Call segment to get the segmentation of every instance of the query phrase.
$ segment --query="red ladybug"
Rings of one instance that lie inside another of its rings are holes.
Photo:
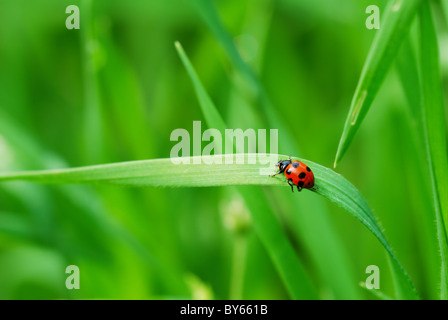
[[[288,183],[291,187],[293,192],[293,185],[296,185],[299,192],[304,188],[310,189],[314,187],[314,175],[310,168],[302,162],[298,161],[291,161],[291,159],[280,161],[275,165],[278,167],[278,172],[271,176],[274,176],[283,172],[287,179]]]

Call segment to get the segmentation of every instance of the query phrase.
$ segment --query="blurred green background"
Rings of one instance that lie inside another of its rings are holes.
[[[210,96],[231,128],[251,128],[263,122],[264,116],[258,103],[234,68],[192,0],[148,1],[101,0],[83,1],[39,0],[1,0],[0,8],[0,171],[61,168],[142,159],[168,158],[173,144],[169,136],[176,127],[192,130],[193,120],[204,120],[191,83],[174,47],[175,40],[181,42]],[[288,299],[289,295],[264,247],[246,219],[248,214],[240,197],[233,189],[224,187],[175,189],[40,185],[22,182],[0,184],[0,299],[171,299],[175,298],[248,299]],[[366,6],[374,4],[383,9],[386,1],[366,0],[244,0],[212,1],[220,20],[234,40],[246,62],[254,69],[275,108],[282,115],[286,127],[275,129],[291,131],[302,154],[296,154],[331,168],[354,90],[375,32],[366,28]],[[354,184],[368,201],[397,254],[423,298],[436,298],[438,294],[439,261],[430,192],[421,184],[426,178],[418,168],[418,152],[412,139],[413,123],[397,76],[392,69],[351,148],[336,170]],[[381,272],[381,290],[392,297],[394,287],[384,249],[367,229],[341,209],[310,192],[290,193],[289,188],[264,188],[265,194],[293,245],[320,297],[324,299],[371,299],[375,297],[358,285],[369,276],[365,272],[367,265],[377,265]],[[67,30],[65,8],[72,4],[80,6],[81,30]],[[65,267],[76,264],[80,270],[80,290],[67,290]],[[440,37],[447,40],[446,26],[438,16]],[[446,60],[442,60],[445,93],[447,75]],[[234,221],[246,224],[243,231],[234,227]]]

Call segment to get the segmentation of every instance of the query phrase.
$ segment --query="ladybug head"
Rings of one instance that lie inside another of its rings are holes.
[[[284,171],[289,164],[291,164],[291,160],[282,160],[284,161],[279,161],[276,165],[278,168],[280,173]]]

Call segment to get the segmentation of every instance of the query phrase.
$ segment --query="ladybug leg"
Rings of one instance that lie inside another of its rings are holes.
[[[297,185],[297,188],[299,192],[303,189]]]
[[[294,189],[293,186],[295,185],[291,184],[292,180],[293,179],[288,179],[287,181],[291,188],[291,189],[293,193]]]
[[[279,171],[275,173],[269,176],[274,177],[277,176],[275,175],[282,173]]]

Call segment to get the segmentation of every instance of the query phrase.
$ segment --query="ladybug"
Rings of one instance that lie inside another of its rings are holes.
[[[314,175],[311,169],[307,165],[302,162],[298,161],[291,161],[291,159],[280,161],[275,165],[278,167],[278,171],[272,176],[274,176],[283,172],[287,179],[288,183],[291,187],[292,192],[293,190],[293,185],[296,185],[299,192],[304,188],[311,189],[314,187]]]

